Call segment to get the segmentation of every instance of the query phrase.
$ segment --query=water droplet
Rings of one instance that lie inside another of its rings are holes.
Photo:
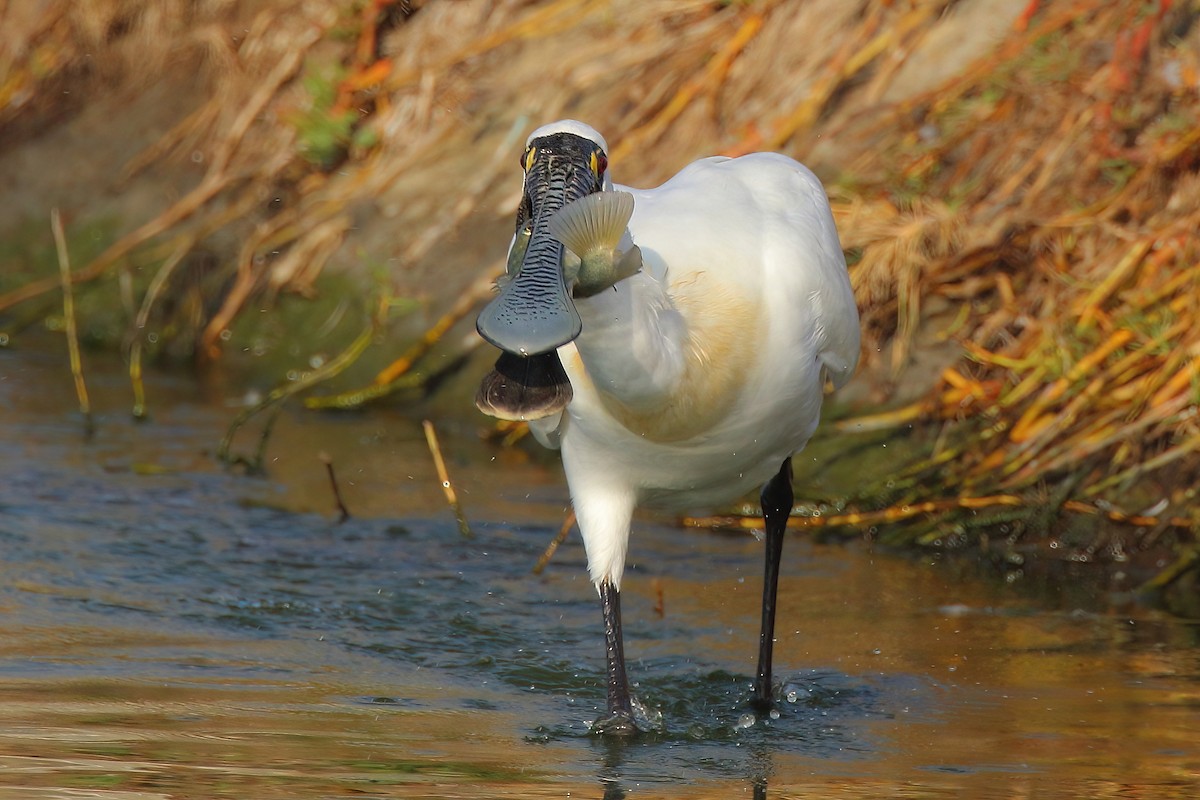
[[[662,712],[658,709],[647,707],[637,696],[631,696],[631,702],[635,724],[638,729],[644,731],[665,731]]]
[[[737,730],[752,728],[756,721],[756,716],[752,713],[747,712],[742,714],[738,719],[734,727]]]

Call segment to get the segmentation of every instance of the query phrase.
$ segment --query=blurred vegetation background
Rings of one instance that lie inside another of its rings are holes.
[[[477,343],[470,321],[501,267],[519,187],[517,161],[527,132],[544,121],[575,116],[605,132],[616,181],[653,186],[698,156],[778,149],[807,163],[827,182],[866,328],[862,368],[831,431],[841,458],[870,462],[890,440],[905,446],[851,496],[815,498],[801,525],[935,547],[974,546],[1010,562],[1030,548],[1145,576],[1142,589],[1196,597],[1200,407],[1200,2],[1175,0],[723,0],[8,0],[0,10],[0,345],[15,346],[31,328],[65,329],[60,259],[51,236],[50,210],[61,210],[80,340],[128,353],[135,390],[143,360],[237,363],[282,382],[270,402],[305,393],[309,407],[353,407],[402,389],[426,393],[469,358]],[[470,393],[443,390],[447,407],[468,409]],[[746,525],[732,516],[698,523]]]

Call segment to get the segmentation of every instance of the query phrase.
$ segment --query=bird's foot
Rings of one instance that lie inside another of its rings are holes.
[[[606,715],[592,723],[590,732],[605,736],[633,736],[640,733],[661,734],[666,732],[662,711],[647,706],[635,696],[630,696],[630,705],[628,709],[618,708],[610,708]]]
[[[773,692],[764,695],[756,692],[751,698],[748,704],[753,711],[761,715],[769,714],[772,710],[776,710],[778,706],[776,699]]]
[[[627,711],[614,711],[609,713],[593,722],[590,728],[590,732],[601,736],[628,737],[637,735],[640,731],[633,714]]]
[[[753,711],[764,715],[778,708],[778,702],[782,697],[782,686],[772,681],[770,675],[760,674],[754,682],[751,697],[748,704]]]

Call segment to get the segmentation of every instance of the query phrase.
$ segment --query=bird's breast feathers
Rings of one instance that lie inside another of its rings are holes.
[[[746,387],[749,375],[757,360],[756,351],[761,340],[760,309],[752,300],[717,283],[710,272],[693,272],[668,288],[673,307],[685,321],[682,339],[669,345],[678,349],[675,377],[669,391],[630,403],[619,385],[595,385],[599,400],[607,412],[625,428],[646,440],[657,442],[680,442],[712,430],[731,410]]]
[[[821,390],[821,364],[829,363],[831,341],[839,348],[840,363],[857,359],[857,316],[839,243],[823,188],[806,168],[782,156],[761,154],[737,159],[707,159],[694,163],[657,189],[631,191],[636,199],[628,233],[643,253],[644,272],[619,283],[612,291],[577,303],[585,321],[583,333],[564,363],[577,392],[572,417],[598,435],[600,428],[627,432],[642,441],[679,445],[710,440],[724,430],[753,428],[756,416],[779,415],[781,405],[795,407],[796,446],[802,446],[815,421]]]

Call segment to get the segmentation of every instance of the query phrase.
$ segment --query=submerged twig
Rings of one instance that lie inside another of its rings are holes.
[[[807,515],[794,514],[788,521],[787,527],[793,529],[855,527],[903,522],[919,516],[958,510],[976,511],[983,508],[1002,507],[1017,509],[1017,517],[1030,515],[1048,503],[1037,504],[1018,495],[1003,494],[983,497],[956,497],[937,500],[897,503],[881,509],[866,511],[856,511],[837,514]],[[1175,516],[1165,517],[1142,514],[1138,515],[1128,514],[1115,510],[1105,510],[1081,501],[1070,500],[1061,503],[1061,511],[1103,518],[1111,522],[1142,528],[1160,527],[1191,528],[1194,522],[1184,517]],[[732,514],[702,517],[684,517],[679,520],[684,526],[731,530],[759,530],[763,525],[761,516]],[[1006,512],[1000,512],[1005,519],[1013,516]]]
[[[1024,503],[1023,499],[1014,495],[998,495],[985,497],[964,497],[891,506],[882,510],[813,516],[794,515],[789,518],[787,527],[795,529],[818,527],[835,527],[896,522],[920,515],[959,508],[976,509],[994,506],[1018,506]],[[712,528],[753,530],[761,528],[763,524],[761,516],[729,516],[684,517],[681,522],[688,527],[708,527]]]
[[[1200,563],[1200,548],[1193,544],[1182,552],[1174,562],[1161,571],[1151,579],[1138,588],[1140,592],[1162,591],[1189,572],[1195,570]]]
[[[377,374],[370,385],[333,395],[307,398],[304,405],[311,409],[335,408],[339,409],[354,408],[369,400],[383,396],[399,388],[418,385],[421,381],[404,382],[410,369],[437,344],[453,326],[468,315],[480,302],[491,294],[494,279],[490,277],[477,279],[440,318],[414,343],[400,356]],[[465,349],[470,350],[482,340],[476,340]]]
[[[252,418],[263,411],[277,406],[289,398],[339,373],[358,359],[374,338],[386,315],[389,302],[385,293],[380,298],[376,312],[367,326],[346,349],[320,367],[293,382],[272,390],[263,400],[245,409],[235,417],[218,447],[217,458],[225,462],[243,461],[254,471],[262,468],[262,455],[273,418],[269,421],[259,445],[258,454],[253,461],[231,457],[230,452],[233,440],[240,428]]]
[[[147,290],[136,318],[130,352],[129,374],[134,395],[132,414],[135,419],[144,419],[147,414],[144,386],[142,376],[143,333],[153,306],[174,270],[186,255],[192,244],[190,240],[177,248],[155,274]]]
[[[455,516],[460,534],[465,537],[471,537],[471,531],[459,500],[451,482],[440,448],[433,423],[429,420],[423,420],[423,427],[426,439],[443,492]]]
[[[333,464],[331,457],[323,451],[319,454],[319,458],[326,468],[332,491],[339,514],[338,525],[347,521],[351,515],[345,503],[337,481]]]
[[[58,208],[52,208],[51,213],[51,225],[57,253],[63,296],[63,306],[69,354],[70,367],[79,404],[80,411],[83,417],[86,435],[90,437],[94,432],[94,426],[87,389],[83,374],[76,321],[74,300],[68,250],[60,214]]]
[[[573,507],[569,512],[560,529],[555,537],[546,548],[532,569],[533,574],[541,574],[550,560],[553,556],[558,548],[565,540],[571,528],[577,522]]]

